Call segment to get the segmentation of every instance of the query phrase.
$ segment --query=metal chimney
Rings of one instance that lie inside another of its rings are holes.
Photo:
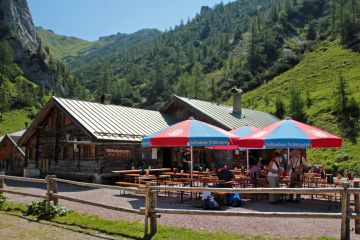
[[[242,113],[242,109],[241,96],[244,91],[240,89],[234,88],[230,90],[231,91],[233,99],[233,113],[241,115]]]
[[[106,105],[111,104],[111,95],[109,94],[105,94],[101,96],[100,99],[100,103]]]

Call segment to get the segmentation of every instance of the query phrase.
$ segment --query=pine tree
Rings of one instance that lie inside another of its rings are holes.
[[[99,95],[110,94],[110,91],[112,83],[114,79],[114,77],[111,64],[108,62],[106,62],[102,69],[102,73],[98,89],[101,89],[101,94]]]
[[[0,42],[0,88],[5,79],[4,73],[6,65],[8,65],[12,63],[13,61],[13,51],[9,43],[5,40],[4,40]]]
[[[308,28],[307,35],[307,39],[310,40],[315,40],[317,36],[316,27],[316,25],[314,21],[312,21],[314,20],[310,21]]]
[[[0,119],[2,118],[2,114],[8,110],[9,108],[9,101],[7,93],[4,88],[0,88]]]
[[[307,116],[304,110],[305,105],[300,93],[300,92],[296,83],[294,83],[290,91],[289,108],[289,115],[294,119],[298,121],[305,122],[307,121]]]
[[[211,78],[211,89],[210,87],[211,95],[211,101],[214,102],[217,100],[217,96],[216,87],[215,79],[213,78]]]
[[[279,98],[277,98],[275,102],[275,116],[279,118],[279,119],[283,119],[286,111],[285,109],[285,105],[283,101]]]
[[[340,74],[338,80],[334,94],[334,102],[333,106],[334,106],[333,112],[336,117],[337,121],[345,136],[349,138],[351,141],[355,142],[358,135],[359,129],[358,122],[360,115],[360,110],[359,105],[349,92],[346,81],[342,74]]]
[[[202,84],[202,67],[200,63],[196,62],[192,70],[192,75],[194,83],[194,98],[197,99],[201,98]]]

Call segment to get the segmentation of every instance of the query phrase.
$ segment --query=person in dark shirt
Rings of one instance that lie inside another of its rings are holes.
[[[234,178],[234,177],[233,173],[229,170],[228,170],[226,165],[217,173],[218,179],[226,182],[232,181]]]
[[[190,149],[185,149],[187,150],[183,153],[182,160],[182,168],[186,173],[186,171],[190,171],[191,160],[191,156]]]

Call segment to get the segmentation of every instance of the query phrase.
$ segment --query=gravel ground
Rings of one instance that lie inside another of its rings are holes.
[[[282,237],[288,239],[299,237],[331,236],[333,237],[340,238],[340,220],[312,219],[261,218],[251,217],[233,217],[195,216],[163,214],[158,222],[163,225],[191,228],[197,230],[201,230],[214,231],[219,230],[235,232],[247,235],[257,235]],[[137,209],[144,206],[144,197],[136,195],[120,195],[119,191],[106,189],[96,189],[80,187],[64,184],[59,184],[59,193],[67,196],[90,200],[115,206],[130,207]],[[308,212],[340,212],[339,208],[328,211],[327,202],[322,200],[305,200],[298,204],[289,203],[274,205],[270,205],[264,200],[253,202],[244,198],[244,203],[242,207],[236,208],[223,208],[223,210],[242,211],[257,211],[270,212],[274,211],[285,212],[296,212],[301,211]],[[66,207],[77,211],[100,216],[107,219],[122,219],[143,221],[143,216],[104,209],[96,207],[89,206],[67,201],[60,200],[60,204]],[[175,197],[170,197],[158,196],[158,208],[198,209],[202,206],[200,200],[187,200],[180,204]],[[10,181],[6,181],[7,188],[27,192],[45,194],[45,185]],[[8,194],[9,198],[13,201],[24,203],[28,203],[34,200],[33,198]],[[360,239],[352,230],[351,235],[351,239]],[[354,228],[353,221],[350,228]]]

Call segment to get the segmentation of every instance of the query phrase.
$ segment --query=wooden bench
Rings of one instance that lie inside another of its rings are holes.
[[[128,182],[115,182],[115,184],[123,187],[132,187],[141,188],[145,188],[146,186],[145,184],[141,184]],[[120,195],[122,195],[122,191],[120,189]],[[124,195],[126,191],[124,189],[123,193],[124,191]]]

